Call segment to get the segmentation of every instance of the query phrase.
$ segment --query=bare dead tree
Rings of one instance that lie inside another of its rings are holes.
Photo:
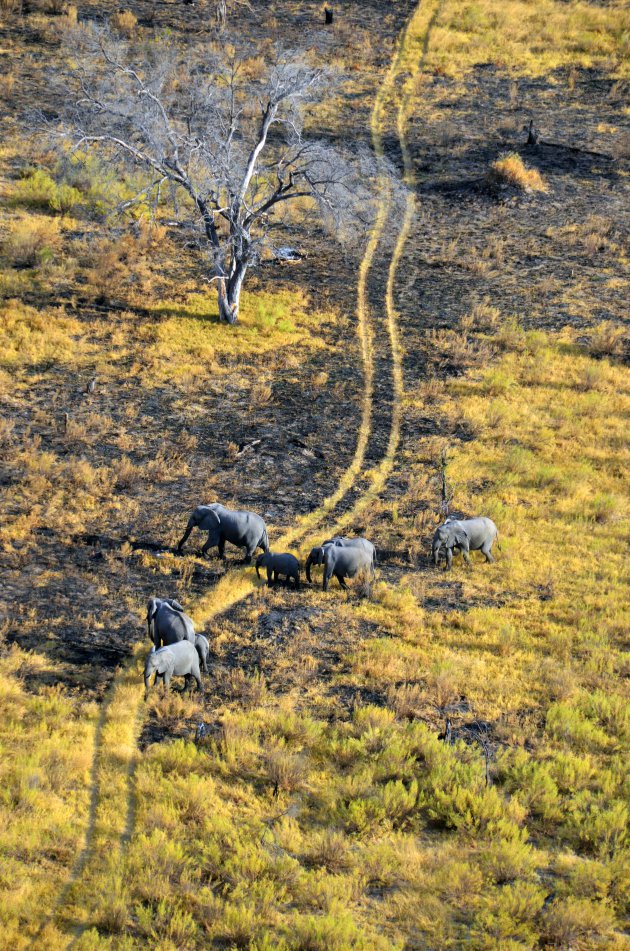
[[[288,203],[303,199],[337,235],[348,240],[363,235],[374,214],[373,179],[382,172],[368,152],[344,153],[324,142],[308,140],[303,133],[303,114],[308,105],[329,92],[329,79],[323,70],[309,67],[299,56],[280,55],[261,77],[252,77],[234,55],[230,59],[225,51],[183,61],[173,50],[147,47],[139,62],[133,63],[129,45],[103,31],[81,32],[75,64],[68,75],[59,75],[68,107],[54,126],[54,134],[71,143],[74,154],[97,148],[109,160],[143,175],[143,187],[123,207],[161,197],[167,187],[184,197],[178,212],[181,223],[194,222],[210,254],[210,280],[216,282],[220,319],[232,324],[238,319],[241,290],[248,270],[260,262],[263,250],[270,245],[269,230]]]

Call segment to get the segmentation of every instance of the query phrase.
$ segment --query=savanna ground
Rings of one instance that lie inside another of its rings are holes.
[[[52,109],[46,69],[65,60],[65,38],[74,24],[116,16],[100,2],[67,8],[52,4],[3,5],[1,272],[2,618],[0,701],[0,931],[6,948],[158,949],[624,948],[629,938],[627,513],[628,469],[627,271],[629,186],[628,15],[622,4],[539,2],[345,3],[326,32],[319,3],[257,3],[235,11],[232,26],[251,46],[250,69],[257,70],[276,37],[338,67],[347,80],[307,121],[330,140],[351,132],[396,163],[410,188],[403,207],[382,189],[381,219],[363,257],[340,253],[304,207],[278,228],[278,244],[298,247],[305,256],[296,264],[267,263],[250,279],[238,326],[221,326],[195,241],[170,224],[169,208],[123,220],[111,211],[134,187],[94,157],[75,166],[24,134],[20,116],[33,104]],[[371,536],[382,552],[376,583],[323,593],[316,583],[298,593],[258,585],[250,568],[170,552],[194,503],[216,499],[263,513],[272,535],[301,552],[334,529]],[[139,662],[147,647],[143,618],[147,596],[178,596],[211,642],[212,664],[203,701],[177,693],[143,704]],[[502,533],[496,563],[437,572],[428,561],[431,535],[440,518],[440,463],[444,453],[452,512],[491,515]],[[139,3],[115,23],[135,41],[214,42],[206,7]],[[527,147],[522,126],[533,117],[544,141]]]

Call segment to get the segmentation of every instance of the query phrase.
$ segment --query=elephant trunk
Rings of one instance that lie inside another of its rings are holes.
[[[148,671],[145,669],[144,681],[145,687],[145,700],[147,699],[150,691],[150,682],[152,671]]]

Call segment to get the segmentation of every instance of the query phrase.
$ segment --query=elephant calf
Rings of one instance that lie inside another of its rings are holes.
[[[281,553],[266,552],[258,556],[256,563],[256,573],[260,579],[260,567],[266,567],[267,571],[267,581],[270,586],[273,574],[273,581],[277,582],[279,576],[284,576],[287,587],[290,579],[292,579],[296,589],[300,588],[300,566],[297,558],[289,553]]]
[[[440,554],[444,552],[446,559],[446,570],[450,570],[454,551],[461,551],[466,563],[470,564],[469,552],[473,550],[479,550],[484,554],[487,563],[495,561],[491,552],[494,542],[498,537],[498,530],[495,524],[490,518],[484,517],[469,519],[449,519],[437,529],[434,535],[432,547],[433,564],[438,565]]]
[[[182,676],[188,680],[191,676],[195,679],[198,691],[203,693],[197,649],[188,641],[184,640],[158,649],[152,648],[146,659],[144,672],[145,692],[145,699],[147,699],[150,691],[150,678],[155,673],[155,682],[160,678],[168,689],[172,676]]]
[[[197,652],[201,669],[203,673],[208,674],[208,667],[209,645],[207,638],[201,634],[197,634],[195,638],[195,648]]]

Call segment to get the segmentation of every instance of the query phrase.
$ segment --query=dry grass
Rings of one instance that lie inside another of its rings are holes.
[[[136,16],[130,10],[122,10],[115,12],[111,19],[111,24],[116,31],[129,38],[133,35],[137,28],[138,20]]]
[[[518,153],[511,152],[502,155],[493,162],[487,177],[490,185],[507,185],[528,192],[545,192],[549,190],[538,170],[527,168]]]
[[[49,263],[53,260],[60,250],[62,241],[60,222],[56,219],[28,216],[12,223],[8,237],[3,244],[3,253],[13,267],[24,268],[31,268]]]

